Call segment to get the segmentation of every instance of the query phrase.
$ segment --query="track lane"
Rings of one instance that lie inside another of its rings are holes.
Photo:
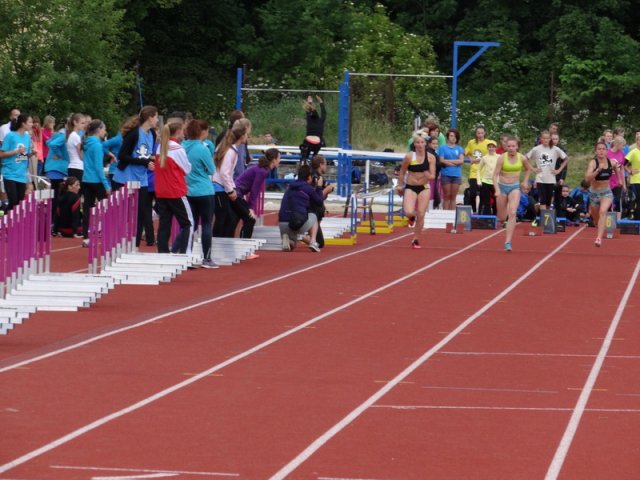
[[[357,339],[370,339],[373,344],[362,350],[362,355],[370,359],[384,351],[389,355],[382,360],[374,362],[370,365],[361,358],[352,359],[350,349],[353,344],[353,334],[349,334],[353,323],[354,316],[357,321],[355,325],[359,328],[369,329],[373,327],[366,321],[372,319],[372,307],[375,315],[381,315],[381,308],[389,308],[388,296],[376,295],[376,305],[369,305],[359,304],[355,310],[361,313],[349,312],[333,316],[329,319],[325,320],[314,329],[306,329],[298,334],[279,343],[273,350],[279,351],[275,359],[281,364],[273,367],[263,366],[270,357],[271,347],[245,363],[249,366],[250,372],[242,376],[240,384],[231,388],[222,388],[224,398],[219,398],[220,394],[211,400],[207,395],[211,395],[211,386],[208,382],[225,383],[228,379],[233,380],[231,373],[226,373],[222,378],[216,377],[209,378],[189,389],[173,395],[179,405],[185,405],[184,401],[188,402],[194,396],[193,391],[205,390],[197,395],[204,395],[206,408],[200,415],[196,415],[193,408],[204,408],[203,403],[199,401],[189,412],[195,414],[192,416],[175,418],[167,413],[174,409],[164,407],[165,399],[147,408],[140,416],[142,419],[133,431],[140,432],[141,438],[150,433],[148,429],[153,427],[157,431],[159,427],[155,419],[162,418],[162,425],[166,425],[166,430],[173,433],[187,429],[190,433],[189,438],[181,438],[178,445],[174,443],[168,446],[170,450],[165,454],[159,454],[155,451],[155,459],[160,459],[164,462],[177,461],[170,452],[179,447],[181,453],[190,457],[197,454],[191,443],[191,438],[209,438],[211,443],[217,438],[211,438],[211,431],[206,430],[199,435],[191,429],[191,424],[195,423],[194,427],[206,425],[215,425],[215,421],[225,420],[224,408],[235,408],[232,399],[245,398],[252,398],[256,391],[255,386],[246,383],[246,378],[253,379],[260,379],[265,373],[274,371],[283,375],[293,375],[295,382],[279,382],[274,379],[273,383],[286,388],[286,392],[282,398],[282,392],[273,392],[274,398],[269,397],[272,403],[257,402],[260,408],[256,410],[256,417],[249,418],[249,425],[253,428],[264,428],[263,422],[259,423],[259,418],[264,415],[268,418],[277,418],[276,414],[292,409],[283,401],[291,401],[299,391],[297,380],[301,378],[298,370],[305,372],[311,371],[321,381],[325,379],[316,372],[320,366],[329,377],[342,374],[346,369],[340,365],[351,362],[350,367],[351,374],[348,378],[356,380],[362,375],[361,368],[368,366],[375,369],[367,375],[374,377],[367,380],[367,388],[372,388],[376,386],[376,381],[384,380],[384,373],[391,374],[397,370],[398,365],[405,365],[411,353],[404,350],[407,342],[417,342],[409,346],[416,351],[424,347],[424,339],[416,338],[415,332],[417,327],[424,326],[423,323],[418,323],[422,316],[415,313],[410,322],[404,322],[402,318],[388,325],[388,318],[393,319],[393,315],[399,305],[405,305],[403,292],[394,292],[392,296],[391,309],[388,315],[384,316],[386,324],[376,326],[379,328],[366,335],[357,335]],[[433,294],[435,299],[449,288],[446,281],[460,276],[459,272],[471,263],[476,264],[479,251],[475,250],[461,258],[457,258],[424,276],[439,280],[433,283]],[[434,323],[428,324],[428,334],[435,342],[443,337],[443,329],[450,328],[451,316],[456,317],[469,314],[469,306],[458,303],[458,311],[452,307],[434,319]],[[247,439],[246,431],[240,428],[240,432],[220,432],[226,435],[233,435],[235,440],[234,447],[241,458],[225,455],[224,460],[239,462],[244,468],[259,468],[252,466],[256,463],[246,459],[246,448],[241,446]],[[250,436],[252,438],[260,439],[262,448],[259,452],[248,452],[254,455],[261,455],[260,462],[261,468],[266,468],[279,462],[264,457],[265,449],[274,442],[268,440],[274,435],[268,428]],[[123,432],[122,427],[112,424],[100,428],[100,436],[110,447],[102,446],[96,449],[101,452],[105,448],[118,448],[124,443],[112,440],[118,437],[118,432]],[[326,400],[333,397],[329,396],[327,398],[322,397],[323,402],[317,406],[320,410],[311,420],[301,417],[299,421],[328,422],[335,418],[335,411],[331,410],[330,418],[324,418],[320,413],[326,408]],[[505,254],[499,250],[501,242],[499,237],[487,245],[487,251],[492,252],[491,262],[505,258]],[[318,341],[317,334],[321,332],[328,339],[334,338],[336,333],[333,329],[337,327],[347,341],[345,345],[335,345],[333,340]],[[540,252],[524,254],[514,258],[526,265],[529,265],[544,254]],[[300,436],[307,439],[308,433],[296,430],[296,435],[291,438],[292,443],[289,447],[289,452],[295,452],[300,444]],[[316,365],[317,361],[311,361],[317,358],[323,358],[331,359],[335,357],[335,350],[339,346],[341,353],[339,362],[334,363],[329,360],[321,365]],[[402,335],[398,335],[398,344],[387,350],[381,349],[381,345],[390,346],[389,340],[396,337],[399,324],[406,332]],[[126,443],[144,458],[150,456],[138,451],[137,446],[146,445],[144,441],[129,441]],[[351,394],[354,398],[349,397],[351,405],[362,397],[362,385],[358,386]],[[408,250],[402,251],[400,256],[394,256],[392,260],[397,262],[408,254]],[[60,452],[73,451],[74,446],[70,445],[56,450]],[[344,386],[344,381],[338,381],[337,385],[331,385],[331,391]],[[242,362],[229,368],[229,372],[234,371],[246,362]],[[420,295],[423,290],[420,283],[416,283],[417,289],[415,294]],[[324,352],[324,356],[311,355],[312,349],[319,349],[317,353]],[[109,457],[123,459],[130,458],[126,455],[122,456],[117,453]],[[131,429],[125,428],[126,437],[130,439],[133,434]],[[35,459],[29,465],[37,465],[42,461],[46,464],[46,460]],[[245,418],[246,412],[231,411],[235,415],[241,414],[241,420]],[[278,435],[280,441],[287,441],[290,435]],[[474,286],[473,279],[468,277],[462,281],[469,281],[469,288]],[[317,390],[318,386],[311,381],[308,387]],[[429,255],[429,248],[418,253],[422,255]],[[547,243],[558,243],[560,240],[546,239]],[[222,401],[223,405],[213,405],[214,400]],[[239,433],[244,433],[244,439],[234,437]],[[78,455],[77,450],[76,453],[61,453],[62,456],[69,455]],[[231,448],[222,446],[220,451],[225,452]],[[383,372],[379,371],[382,366],[390,369]],[[209,462],[213,460],[209,451],[207,458]],[[325,325],[329,325],[333,327],[325,332]],[[378,330],[384,326],[387,334]],[[250,373],[258,367],[259,373]],[[251,395],[247,395],[246,388],[249,388]],[[131,459],[139,457],[131,454]],[[184,461],[184,456],[180,456],[181,461]],[[215,415],[213,419],[209,419],[211,415]],[[440,282],[441,277],[446,283]],[[347,323],[350,328],[345,330]],[[304,340],[301,347],[300,339]],[[465,238],[472,238],[471,234]],[[326,355],[329,348],[330,355]],[[286,428],[292,426],[282,425]],[[344,404],[339,408],[344,409]],[[223,444],[228,446],[228,441]],[[414,263],[416,257],[412,257]],[[269,472],[268,469],[261,472]],[[222,470],[233,470],[233,468],[227,469]],[[171,404],[173,400],[166,403]],[[233,425],[234,421],[228,424]],[[341,399],[341,404],[345,399]],[[156,413],[156,409],[161,409]],[[228,427],[233,429],[238,427]],[[91,438],[95,438],[92,433]],[[211,449],[216,452],[216,448]]]

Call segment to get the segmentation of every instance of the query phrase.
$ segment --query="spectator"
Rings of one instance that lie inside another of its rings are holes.
[[[15,108],[10,110],[9,115],[9,121],[1,126],[0,127],[0,147],[2,144],[6,136],[11,130],[11,126],[12,122],[16,120],[21,113],[17,108]]]
[[[478,182],[480,185],[480,198],[479,213],[485,215],[496,215],[497,211],[495,200],[493,182],[493,174],[498,158],[496,151],[497,145],[493,140],[487,143],[488,154],[483,156],[478,166]]]
[[[248,135],[248,128],[244,122],[236,121],[231,129],[227,131],[225,137],[217,147],[214,157],[215,171],[213,178],[215,193],[215,218],[213,228],[213,237],[233,238],[238,217],[235,211],[234,203],[237,198],[236,186],[233,174],[239,156],[238,151],[246,142]]]
[[[153,160],[153,154],[156,143],[156,135],[155,128],[158,122],[158,109],[153,106],[144,106],[138,116],[137,121],[125,124],[121,130],[123,141],[118,158],[118,164],[112,180],[112,185],[114,190],[121,188],[126,183],[132,181],[139,182],[140,186],[138,206],[138,220],[136,238],[136,247],[140,246],[144,223],[152,212],[148,202],[148,170],[155,171],[155,164]]]
[[[556,213],[557,218],[566,218],[567,225],[578,225],[580,221],[579,203],[569,195],[570,191],[569,185],[564,184],[561,188],[561,195],[555,205]]]
[[[469,183],[469,198],[473,213],[477,211],[476,200],[479,192],[477,179],[478,177],[478,166],[483,155],[487,155],[488,151],[487,147],[489,140],[485,138],[485,128],[480,126],[475,129],[475,134],[473,139],[469,140],[464,151],[471,164],[468,181]]]
[[[11,122],[10,130],[4,138],[0,152],[0,158],[2,161],[1,171],[8,203],[6,210],[10,210],[24,199],[27,185],[29,181],[28,172],[29,157],[31,152],[31,138],[30,134],[33,123],[32,117],[27,114],[19,114],[16,119]]]
[[[236,190],[238,197],[235,202],[235,210],[239,217],[243,223],[240,233],[240,238],[251,238],[257,217],[256,213],[266,178],[270,169],[279,164],[280,160],[280,153],[276,148],[266,150],[265,155],[258,160],[258,164],[252,166],[243,172],[236,180]]]
[[[325,146],[324,133],[324,126],[326,118],[326,111],[325,106],[321,97],[316,95],[316,99],[320,106],[320,113],[319,115],[313,102],[313,98],[309,95],[306,100],[303,106],[306,118],[306,131],[305,138],[300,147],[301,151],[301,162],[305,162],[310,158],[318,154],[321,148]]]
[[[81,134],[87,126],[86,116],[81,113],[75,113],[70,116],[65,128],[67,154],[69,159],[68,174],[77,178],[82,182],[84,169]]]
[[[81,185],[79,180],[73,176],[69,176],[65,180],[61,181],[59,188],[58,199],[54,213],[58,230],[53,234],[65,237],[83,238],[83,232],[81,207],[81,198],[79,194]]]
[[[310,201],[318,203],[322,202],[322,187],[314,188],[311,184],[313,179],[310,165],[302,164],[298,171],[297,180],[290,184],[282,199],[278,217],[280,234],[282,238],[282,251],[290,251],[296,247],[299,235],[309,234],[309,249],[315,252],[320,252],[320,248],[316,240],[318,225],[316,215],[310,211]]]
[[[615,162],[623,175],[621,184],[617,174],[610,177],[610,187],[614,196],[613,209],[616,213],[618,220],[621,216],[621,195],[624,186],[625,188],[624,169],[625,157],[624,148],[626,143],[624,137],[620,136],[617,136],[612,139],[611,148],[607,150],[607,157],[611,162]]]
[[[440,173],[440,180],[443,191],[443,201],[442,208],[445,210],[454,210],[456,206],[456,201],[459,188],[462,182],[462,165],[464,162],[464,150],[459,145],[460,135],[457,129],[450,128],[446,134],[447,143],[438,148],[438,157],[442,167]],[[399,178],[399,182],[403,182],[404,178]]]
[[[83,234],[84,240],[83,245],[88,247],[90,212],[96,202],[106,198],[110,191],[110,185],[104,174],[104,152],[102,143],[106,135],[106,125],[100,120],[96,119],[91,121],[87,126],[82,145],[84,169],[84,173],[82,181],[82,188],[84,200],[83,205]]]
[[[184,254],[191,251],[194,221],[187,197],[188,188],[184,177],[191,172],[191,166],[184,149],[180,144],[184,137],[183,129],[185,124],[180,120],[175,120],[163,126],[159,145],[156,152],[155,185],[157,204],[159,215],[158,242],[158,253],[179,253]],[[171,234],[171,224],[174,216],[179,224],[180,230],[173,244],[169,250],[169,242]]]
[[[610,149],[614,136],[613,130],[609,129],[605,129],[599,141],[602,141],[605,145],[607,149]]]
[[[188,190],[187,196],[194,220],[194,231],[199,223],[201,227],[201,240],[203,255],[202,267],[211,269],[219,266],[212,260],[212,226],[215,202],[214,195],[215,194],[211,178],[215,171],[213,160],[210,150],[204,142],[208,138],[209,128],[207,121],[197,119],[193,119],[186,129],[186,140],[184,140],[183,145],[192,168],[186,179]]]
[[[551,136],[547,130],[540,133],[540,144],[529,151],[526,156],[532,164],[536,166],[536,172],[535,185],[538,191],[539,201],[541,208],[550,208],[553,203],[554,193],[556,182],[556,175],[562,171],[567,165],[568,159],[566,154],[552,143]],[[559,158],[562,160],[559,169],[554,168]]]
[[[42,127],[41,126],[40,118],[34,115],[33,120],[33,126],[31,134],[32,142],[32,155],[36,154],[35,155],[37,162],[35,170],[35,174],[38,176],[42,175],[43,170],[44,166],[43,145]]]
[[[54,134],[55,123],[56,119],[52,115],[48,115],[44,117],[42,128],[42,141],[43,147],[42,152],[43,166],[44,170],[44,162],[48,155],[49,151],[48,142]]]
[[[109,157],[108,178],[113,186],[113,178],[117,169],[118,159],[123,142],[123,136],[122,132],[131,130],[133,126],[137,124],[138,118],[137,116],[130,117],[122,123],[118,131],[115,135],[104,142],[103,145],[104,153]]]
[[[583,179],[579,187],[577,187],[571,191],[570,196],[572,198],[576,201],[580,219],[581,222],[590,222],[589,207],[589,182]]]
[[[279,145],[280,142],[276,139],[273,136],[271,131],[265,131],[264,135],[263,133],[263,138],[264,144],[270,146],[274,146]]]
[[[531,189],[531,183],[521,184],[521,191],[519,204],[517,208],[516,217],[518,221],[522,221],[533,222],[536,218],[538,212],[536,208],[536,200],[530,195]]]
[[[325,243],[321,226],[321,222],[325,215],[326,211],[324,203],[329,194],[334,191],[334,186],[329,184],[325,180],[324,176],[326,173],[327,161],[322,155],[317,155],[312,158],[311,165],[313,181],[311,185],[315,188],[320,187],[322,190],[322,196],[323,202],[319,203],[311,202],[310,211],[316,215],[318,226],[318,230],[316,236],[316,240],[320,248],[324,248]]]
[[[237,121],[237,123],[246,128],[246,138],[243,144],[239,145],[238,150],[238,158],[233,172],[233,176],[234,180],[238,178],[246,169],[249,164],[251,163],[252,159],[248,149],[248,140],[251,135],[252,125],[250,121],[246,118],[242,118]]]
[[[625,158],[625,168],[629,176],[629,187],[631,190],[635,199],[635,205],[628,207],[634,211],[633,220],[640,220],[640,148],[635,148],[629,152],[629,153]]]

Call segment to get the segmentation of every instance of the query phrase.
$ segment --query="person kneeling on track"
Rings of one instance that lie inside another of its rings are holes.
[[[297,180],[290,185],[283,197],[279,212],[279,228],[282,240],[282,251],[290,251],[297,245],[298,235],[308,233],[310,238],[309,248],[316,253],[321,251],[316,239],[318,228],[318,222],[315,214],[309,211],[311,202],[322,203],[322,186],[315,187],[311,185],[313,179],[310,165],[302,165],[298,171]]]

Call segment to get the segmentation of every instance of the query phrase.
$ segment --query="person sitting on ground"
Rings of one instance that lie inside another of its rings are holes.
[[[521,192],[519,204],[517,208],[516,215],[517,221],[522,222],[532,222],[536,217],[538,213],[537,208],[538,206],[534,198],[530,195],[531,189],[531,184],[528,183],[520,187]]]
[[[283,251],[290,251],[296,247],[299,235],[309,234],[309,248],[315,252],[320,252],[320,248],[316,240],[318,225],[316,214],[309,211],[311,202],[322,203],[322,187],[318,186],[314,188],[311,184],[313,180],[311,167],[305,164],[299,167],[297,178],[287,189],[282,199],[278,217]]]
[[[576,202],[580,220],[580,222],[591,223],[590,220],[591,220],[589,210],[589,184],[586,180],[582,180],[580,186],[573,189],[570,193],[570,197],[577,201]]]
[[[81,199],[79,192],[81,187],[80,182],[76,177],[70,176],[60,182],[58,198],[54,214],[56,218],[57,231],[54,235],[58,234],[65,237],[83,238],[82,214],[80,209],[81,203]]]
[[[564,184],[561,188],[561,195],[556,204],[555,205],[557,218],[566,218],[567,225],[578,225],[580,222],[580,213],[578,209],[579,205],[578,202],[569,195],[570,191],[569,185]]]

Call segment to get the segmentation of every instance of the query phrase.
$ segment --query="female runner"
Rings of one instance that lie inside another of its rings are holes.
[[[430,189],[429,182],[435,178],[435,169],[436,157],[431,153],[427,153],[426,147],[428,138],[423,132],[416,132],[413,136],[415,151],[406,154],[399,172],[399,183],[397,187],[398,194],[404,197],[403,204],[404,213],[411,219],[415,219],[414,237],[411,243],[412,248],[417,249],[421,248],[419,241],[424,222],[424,217],[428,208],[430,197]]]
[[[624,179],[619,165],[614,159],[613,163],[607,156],[607,144],[603,141],[599,141],[595,147],[595,157],[589,161],[585,174],[585,181],[590,182],[589,195],[590,213],[593,221],[597,228],[597,237],[594,243],[596,247],[601,247],[602,239],[606,224],[606,216],[613,202],[613,193],[610,187],[610,180],[612,176],[616,175],[620,184],[624,186]]]
[[[503,223],[507,219],[506,232],[506,236],[504,248],[508,252],[512,250],[512,239],[516,224],[516,214],[520,199],[520,187],[525,188],[528,184],[532,168],[530,163],[526,157],[518,152],[519,143],[514,137],[509,137],[506,144],[507,151],[498,158],[493,175],[493,182],[496,199],[498,216]],[[526,170],[524,180],[520,184],[520,174],[523,168]]]

